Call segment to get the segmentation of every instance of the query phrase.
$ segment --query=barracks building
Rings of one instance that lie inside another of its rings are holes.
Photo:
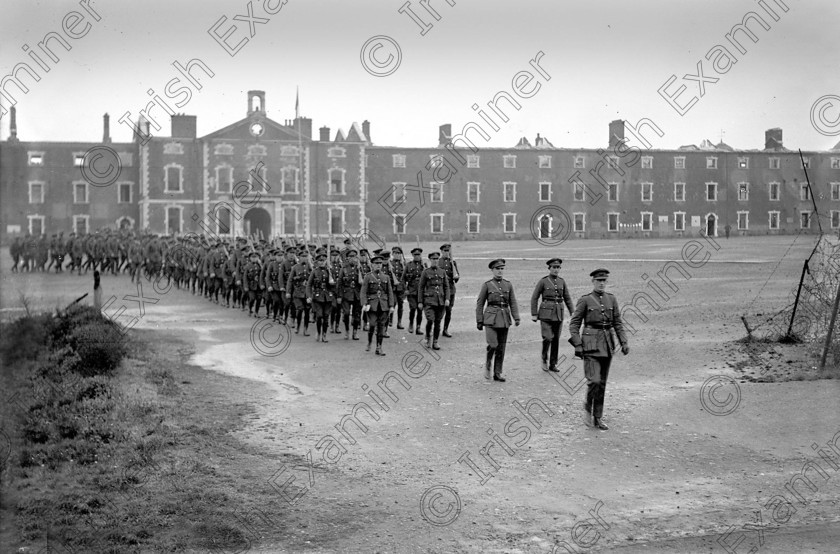
[[[670,150],[639,150],[625,133],[625,121],[609,123],[609,140],[601,148],[575,149],[556,147],[539,134],[532,145],[525,137],[513,148],[478,148],[473,140],[487,136],[477,123],[469,123],[454,137],[449,124],[439,127],[437,147],[411,148],[373,145],[369,122],[353,123],[348,132],[321,127],[315,138],[311,119],[299,117],[280,123],[267,117],[264,91],[249,91],[245,118],[201,138],[196,135],[196,116],[172,115],[170,137],[152,136],[148,120],[136,123],[134,142],[113,144],[110,139],[108,114],[104,115],[102,143],[19,141],[13,108],[9,139],[0,143],[0,230],[4,244],[16,235],[91,232],[99,228],[146,230],[159,235],[194,232],[226,237],[253,235],[258,238],[356,235],[365,229],[387,241],[406,240],[484,240],[533,237],[606,238],[695,236],[702,232],[721,237],[728,227],[733,236],[819,232],[818,218],[825,232],[840,230],[840,143],[829,151],[803,153],[783,147],[782,129],[768,129],[763,150],[740,150],[707,141]]]

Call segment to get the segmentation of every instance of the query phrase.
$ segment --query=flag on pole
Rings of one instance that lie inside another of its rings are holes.
[[[299,86],[296,90],[296,97],[295,110],[296,118],[299,118]]]

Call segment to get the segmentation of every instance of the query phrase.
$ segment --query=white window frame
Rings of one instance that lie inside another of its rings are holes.
[[[840,157],[831,157],[830,160],[830,168],[833,169],[840,169]]]
[[[585,183],[579,181],[575,181],[571,183],[573,188],[573,201],[579,202],[581,201],[585,201]]]
[[[652,169],[653,163],[653,156],[642,156],[641,159],[641,168],[644,169]]]
[[[714,156],[710,156],[706,157],[706,169],[718,169],[718,165],[717,162],[718,158]]]
[[[164,166],[163,170],[164,174],[163,178],[164,182],[164,193],[170,193],[183,194],[184,190],[183,183],[183,166],[179,164],[171,163]],[[169,169],[178,169],[178,188],[176,191],[170,187],[169,178]]]
[[[741,210],[742,211],[737,211],[736,216],[736,226],[738,231],[744,231],[749,230],[749,211]],[[741,215],[745,216],[745,224],[742,228],[741,223]]]
[[[812,224],[812,212],[809,210],[800,210],[799,216],[800,222],[800,229],[810,229]],[[802,216],[807,214],[808,225],[806,226],[803,225],[803,218]]]
[[[342,196],[346,195],[346,168],[341,168],[334,167],[328,169],[328,195]],[[333,172],[340,172],[341,178],[340,188],[336,191],[333,190]]]
[[[393,168],[406,168],[406,156],[403,154],[392,154],[392,164]]]
[[[299,206],[290,206],[286,205],[281,208],[280,212],[282,221],[281,222],[281,227],[284,235],[289,236],[286,232],[287,216],[287,211],[291,210],[293,214],[294,230],[294,234],[297,235],[300,231],[300,210]]]
[[[215,231],[216,233],[223,236],[229,236],[233,235],[235,231],[234,216],[233,210],[226,206],[216,209],[218,206],[213,209],[214,218],[213,216]],[[221,214],[224,210],[228,215],[228,232],[226,233],[222,231],[222,222]]]
[[[810,189],[807,182],[802,182],[804,183],[800,183],[800,201],[807,201],[811,200]]]
[[[338,146],[333,146],[328,149],[327,157],[332,158],[338,158],[336,157],[345,158],[346,156],[346,148]]]
[[[73,191],[73,204],[89,204],[89,200],[90,190],[89,184],[85,181],[72,181]],[[77,189],[78,186],[84,186],[84,199],[80,201],[78,198]]]
[[[810,161],[810,157],[804,157],[800,160],[800,164],[806,169],[810,169],[811,167]]]
[[[618,202],[620,198],[620,190],[619,183],[615,182],[609,182],[607,191],[608,193],[607,197],[609,201],[614,202]],[[611,198],[613,189],[615,192],[615,197]]]
[[[219,143],[214,145],[214,155],[219,155],[228,156],[234,154],[234,149],[233,145],[226,143]]]
[[[90,233],[90,216],[86,214],[76,214],[78,215],[73,215],[72,220],[72,224],[73,226],[72,231],[77,233],[78,224],[77,222],[81,220],[85,222],[85,228],[84,232],[86,235]]]
[[[780,169],[780,157],[769,157],[768,160],[768,168],[771,169]]]
[[[830,229],[836,229],[840,228],[840,210],[830,210]]]
[[[259,190],[263,190],[263,183],[268,184],[268,180],[267,175],[268,167],[264,164],[258,168],[257,174],[259,178]],[[255,187],[255,179],[253,170],[250,170],[248,176],[248,180],[251,187],[252,192]]]
[[[392,227],[394,235],[405,235],[407,232],[407,222],[405,214],[398,214],[394,213],[392,216]],[[402,232],[399,232],[397,222],[399,217],[402,221]]]
[[[585,157],[583,156],[575,156],[574,159],[573,163],[573,167],[577,169],[585,168]]]
[[[392,182],[392,204],[390,205],[397,207],[402,205],[407,202],[407,191],[406,193],[407,186],[407,182]]]
[[[685,169],[685,165],[686,157],[684,156],[675,156],[674,159],[674,168],[677,169]]]
[[[507,169],[516,169],[516,155],[512,155],[508,154],[509,155],[503,155],[503,167]]]
[[[334,206],[328,208],[328,229],[332,235],[339,235],[344,234],[346,226],[346,208],[341,206],[336,207]],[[340,226],[341,228],[337,231],[333,229],[333,215],[336,211],[341,213],[341,221]]]
[[[685,182],[674,182],[674,202],[685,202]],[[681,190],[681,195],[678,195],[678,190]]]
[[[233,188],[233,167],[228,164],[223,164],[215,167],[215,191],[218,195],[218,193],[230,194]],[[227,190],[223,190],[220,186],[221,181],[220,177],[223,170],[227,170],[229,175],[229,185]]]
[[[653,221],[653,212],[640,212],[640,218],[641,230],[646,232],[652,231]],[[647,227],[645,227],[645,219],[647,215]]]
[[[510,203],[516,203],[517,182],[505,181],[503,184],[503,202]],[[510,186],[513,192],[512,199],[508,200],[507,195],[508,187]]]
[[[768,197],[769,201],[776,202],[780,201],[781,193],[781,184],[775,181],[768,183]],[[775,197],[774,199],[773,194],[774,188],[776,193]]]
[[[480,214],[473,212],[467,212],[467,224],[466,229],[468,234],[480,234]],[[471,223],[475,220],[475,231],[471,231]]]
[[[738,201],[749,201],[749,190],[750,186],[749,182],[740,182],[737,184],[738,188]],[[744,194],[742,198],[742,190]]]
[[[705,182],[705,200],[709,202],[716,202],[718,197],[718,182]],[[714,187],[713,189],[714,193],[713,198],[709,198],[709,187],[710,185]]]
[[[517,213],[507,212],[502,214],[503,218],[503,232],[506,234],[514,234],[516,231],[516,223],[517,223],[516,219]],[[513,227],[511,230],[507,224],[508,220],[508,217],[512,217]]]
[[[780,227],[780,211],[776,210],[768,211],[768,229],[773,230],[778,230]],[[775,214],[775,227],[773,224],[773,217]]]
[[[548,169],[552,168],[552,155],[538,155],[538,167],[541,169]]]
[[[129,222],[128,229],[134,229],[135,225],[135,219],[129,216],[121,216],[115,221],[115,225],[118,230],[122,229],[121,222],[125,220]]]
[[[840,201],[840,182],[829,182],[830,192],[830,197],[832,201]]]
[[[179,234],[183,233],[183,206],[174,204],[165,205],[165,227],[164,225],[165,234],[169,234],[170,230],[170,226],[169,215],[171,209],[177,209],[179,214],[178,219],[179,224],[177,233]]]
[[[737,168],[740,169],[749,169],[749,157],[738,157],[737,160]]]
[[[444,213],[430,213],[430,234],[442,234],[444,231]],[[434,224],[437,219],[440,223],[440,229],[437,231],[434,230]]]
[[[281,194],[299,194],[299,177],[300,173],[298,167],[293,165],[287,165],[282,167],[280,172],[281,180]],[[288,179],[289,173],[290,171],[292,174],[292,179]]]
[[[538,183],[539,190],[538,188],[539,202],[551,202],[552,190],[551,182],[542,181]],[[543,187],[545,184],[548,191],[548,197],[546,198],[543,197]]]
[[[133,203],[133,182],[127,181],[119,181],[116,188],[118,197],[116,202],[119,204],[129,204]],[[121,192],[123,186],[128,186],[129,194],[129,200],[123,202]]]
[[[85,159],[86,152],[73,152],[73,167],[83,167]]]
[[[38,214],[34,214],[32,215],[27,215],[28,225],[28,232],[31,236],[35,237],[36,235],[33,228],[33,220],[39,220],[42,233],[40,233],[46,235],[45,220],[45,216]],[[85,215],[83,216],[74,216],[74,222],[76,217],[80,217],[89,218],[89,216]],[[41,236],[40,234],[36,236]],[[88,229],[88,227],[85,228]]]
[[[476,155],[472,154],[474,155],[467,155],[467,168],[480,168],[480,155]]]
[[[432,187],[432,191],[430,194],[430,203],[443,203],[444,193],[444,182],[430,182],[430,187]]]
[[[572,215],[572,223],[574,232],[586,232],[586,212],[574,212]],[[578,221],[580,221],[580,227],[578,227]]]
[[[260,144],[248,146],[247,151],[247,156],[267,156],[267,146]]]
[[[298,158],[300,155],[300,149],[295,145],[282,145],[280,148],[280,157],[293,157]]]
[[[641,185],[641,201],[647,203],[652,202],[653,198],[653,183],[649,182],[642,182]],[[645,190],[647,189],[649,193],[648,198],[645,198]]]
[[[467,184],[467,203],[480,203],[480,195],[481,191],[480,186],[480,182],[473,181],[469,181]],[[470,195],[473,187],[475,187],[475,200],[471,200]]]
[[[440,154],[429,154],[430,159],[427,166],[428,169],[431,169],[442,166],[442,160],[443,156]]]
[[[28,186],[28,196],[29,204],[44,204],[45,195],[46,183],[42,181],[29,181]],[[40,186],[41,193],[40,196],[40,200],[33,202],[33,185]],[[75,196],[75,190],[74,193]]]
[[[620,212],[606,212],[607,220],[607,232],[618,232],[620,228]],[[615,216],[616,225],[614,229],[610,227],[610,218],[611,214]]]
[[[686,216],[686,212],[682,211],[674,212],[674,231],[685,231]],[[677,224],[680,223],[680,225]]]
[[[28,166],[36,167],[40,167],[44,166],[45,151],[28,151],[27,154]],[[33,158],[38,158],[39,161],[37,163],[33,163]]]

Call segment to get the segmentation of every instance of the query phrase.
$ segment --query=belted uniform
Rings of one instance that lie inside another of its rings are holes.
[[[559,341],[564,312],[563,307],[565,303],[571,315],[573,308],[570,295],[562,277],[549,275],[544,277],[537,283],[531,298],[531,315],[540,321],[542,337],[542,361],[545,369],[546,363],[551,371],[556,370],[558,357]]]
[[[503,365],[509,328],[512,322],[520,320],[518,305],[511,282],[501,278],[494,278],[483,283],[476,304],[476,322],[484,328],[488,345],[486,363],[488,368],[493,362],[493,371],[495,379],[501,377],[503,370]]]

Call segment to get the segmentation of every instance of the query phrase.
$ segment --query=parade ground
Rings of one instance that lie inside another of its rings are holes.
[[[178,403],[198,420],[232,429],[215,452],[212,444],[192,454],[215,471],[207,492],[247,539],[240,552],[434,552],[438,553],[693,552],[836,552],[840,535],[840,372],[835,366],[832,379],[817,379],[817,360],[801,345],[769,345],[771,367],[757,378],[756,362],[738,340],[746,335],[741,315],[754,327],[788,304],[816,236],[790,236],[657,240],[570,240],[551,249],[535,241],[455,242],[452,249],[460,270],[450,338],[440,338],[441,351],[425,350],[419,336],[391,327],[382,358],[364,350],[366,332],[358,342],[330,333],[326,344],[316,343],[313,323],[308,337],[180,290],[143,281],[142,292],[125,276],[102,275],[104,311],[132,326],[131,335],[177,368]],[[581,404],[586,390],[581,361],[572,357],[566,313],[561,336],[559,373],[543,372],[540,365],[540,327],[530,317],[530,296],[551,257],[563,258],[562,273],[574,301],[593,290],[588,273],[601,266],[611,271],[608,288],[622,307],[643,291],[657,302],[637,301],[635,313],[626,315],[630,353],[614,357],[607,387],[603,432],[583,425]],[[485,338],[475,325],[475,302],[482,283],[491,277],[488,261],[506,258],[505,276],[514,286],[522,324],[511,329],[502,384],[484,379]],[[55,310],[88,293],[83,303],[93,302],[93,275],[10,273],[8,248],[2,249],[0,307],[4,321],[21,314],[23,297],[31,310]],[[192,445],[189,426],[172,431]],[[423,243],[424,256],[441,245]]]

